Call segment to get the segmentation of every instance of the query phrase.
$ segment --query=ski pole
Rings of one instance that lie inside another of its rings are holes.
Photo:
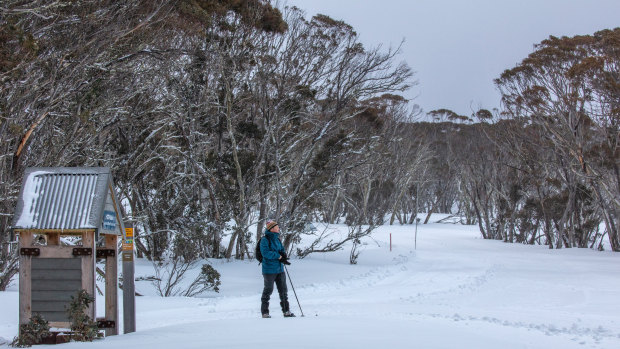
[[[304,317],[303,311],[301,307],[300,303],[293,285],[292,281],[290,277],[290,275],[286,267],[287,266],[283,264],[285,270],[294,293],[296,299],[301,312],[301,317]]]

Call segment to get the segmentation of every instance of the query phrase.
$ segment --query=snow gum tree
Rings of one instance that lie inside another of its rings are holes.
[[[563,210],[557,226],[558,233],[554,242],[557,247],[576,244],[580,233],[576,228],[584,218],[578,211],[579,197],[585,195],[598,206],[596,210],[602,217],[611,247],[615,252],[620,250],[618,226],[620,215],[620,178],[619,165],[620,153],[618,148],[620,111],[618,102],[620,98],[619,78],[620,72],[620,29],[604,30],[591,35],[558,38],[551,37],[537,45],[534,51],[515,68],[505,71],[496,83],[502,92],[508,115],[514,118],[524,119],[535,127],[540,127],[545,134],[545,140],[551,144],[554,157],[553,170],[563,197],[559,200]]]
[[[436,157],[431,163],[431,175],[447,184],[442,186],[445,191],[430,195],[422,193],[422,202],[433,208],[433,202],[456,202],[467,223],[477,223],[484,238],[529,244],[540,243],[552,248],[585,247],[602,249],[606,240],[613,251],[618,251],[618,169],[619,163],[618,142],[620,133],[618,127],[619,30],[602,30],[594,34],[560,38],[552,37],[535,46],[535,50],[517,66],[504,72],[495,82],[503,95],[504,111],[479,110],[466,118],[443,108],[428,114],[443,122],[424,126],[433,131],[426,133]],[[439,207],[442,212],[452,212],[448,207]],[[456,201],[449,195],[457,192]]]

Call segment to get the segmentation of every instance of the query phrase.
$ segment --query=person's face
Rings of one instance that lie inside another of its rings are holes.
[[[275,233],[279,233],[280,230],[278,225],[277,225],[270,230]]]

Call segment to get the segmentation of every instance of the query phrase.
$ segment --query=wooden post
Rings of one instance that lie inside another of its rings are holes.
[[[47,236],[47,245],[50,246],[59,246],[60,244],[60,234],[58,233],[48,233]]]
[[[31,274],[32,256],[25,256],[20,254],[19,261],[19,316],[20,332],[21,330],[21,325],[28,323],[31,317]],[[32,244],[32,233],[23,231],[19,235],[18,253],[21,248],[30,248]]]
[[[82,288],[89,294],[96,298],[95,287],[96,250],[95,231],[82,233],[82,246],[85,248],[91,248],[93,253],[89,256],[82,256]],[[87,314],[94,322],[96,319],[96,301],[91,304],[87,310]]]
[[[114,321],[115,325],[114,328],[108,328],[104,331],[106,336],[117,335],[119,334],[118,326],[119,328],[118,295],[118,280],[117,276],[118,264],[118,257],[115,252],[115,255],[106,257],[105,274],[105,320]],[[105,245],[106,249],[111,249],[117,252],[117,247],[118,237],[115,235],[105,235]]]

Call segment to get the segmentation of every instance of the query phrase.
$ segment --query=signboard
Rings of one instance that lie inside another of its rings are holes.
[[[125,228],[125,238],[122,242],[122,260],[125,261],[133,261],[134,240],[133,239],[134,235],[133,232],[133,228]]]
[[[116,212],[112,211],[105,210],[103,216],[103,229],[106,230],[115,231],[116,229]]]

